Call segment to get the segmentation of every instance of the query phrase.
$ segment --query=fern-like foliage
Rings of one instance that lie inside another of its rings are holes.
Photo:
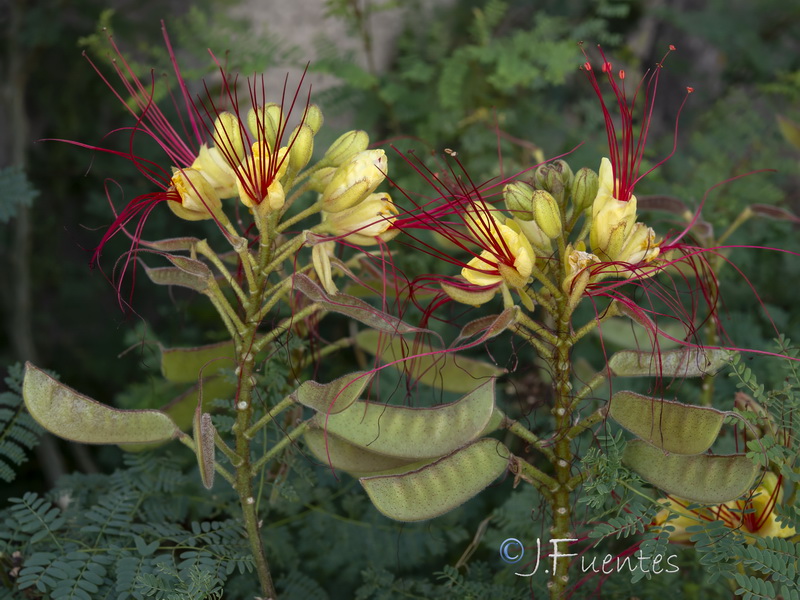
[[[21,387],[23,375],[23,369],[21,364],[17,363],[9,368],[5,382],[10,391],[0,393],[0,479],[10,483],[15,477],[14,467],[20,465],[27,460],[27,453],[37,445],[42,429],[25,410],[21,394]]]
[[[0,224],[6,223],[16,216],[17,212],[21,206],[30,206],[33,200],[38,194],[28,179],[26,173],[21,169],[17,167],[6,167],[0,170]]]

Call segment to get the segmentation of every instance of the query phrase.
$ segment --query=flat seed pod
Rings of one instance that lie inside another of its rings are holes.
[[[744,455],[665,455],[663,451],[641,440],[636,440],[628,443],[623,456],[623,462],[630,468],[650,483],[668,493],[694,502],[710,504],[719,504],[733,500],[745,494],[751,487],[758,473],[758,466]]]
[[[730,351],[718,349],[685,348],[655,354],[651,352],[622,351],[615,354],[608,360],[608,365],[614,375],[629,377],[647,376],[684,378],[689,377],[699,377],[714,373],[727,363],[731,355]]]
[[[167,380],[176,382],[197,383],[201,374],[206,377],[217,373],[220,369],[234,367],[234,345],[232,341],[218,343],[196,347],[166,348],[161,347],[161,367],[162,373]]]
[[[363,330],[356,335],[356,346],[374,355],[379,355],[383,362],[394,362],[394,367],[405,370],[410,378],[421,383],[448,391],[463,393],[469,392],[486,379],[504,374],[505,370],[491,364],[458,355],[427,344],[410,342],[399,336],[382,335],[376,330]]]
[[[321,384],[314,381],[307,381],[300,385],[294,393],[296,401],[323,414],[336,414],[350,407],[358,398],[373,376],[372,372],[357,371],[343,376],[327,384]]]
[[[341,470],[357,477],[374,474],[416,463],[416,461],[377,454],[363,448],[351,444],[332,434],[326,435],[321,429],[310,429],[304,435],[304,439],[310,452],[322,463],[330,465],[335,469]]]
[[[102,404],[57,381],[30,363],[26,363],[25,377],[23,383],[23,395],[26,406],[32,417],[46,429],[57,436],[77,442],[94,444],[143,443],[166,441],[179,435],[180,431],[168,415],[156,410],[120,410]]]
[[[479,493],[506,470],[510,454],[503,444],[493,439],[485,438],[476,441],[428,465],[407,473],[398,475],[383,475],[360,478],[361,482],[374,506],[386,516],[392,519],[405,522],[426,520],[442,515],[459,506]]]
[[[717,438],[726,413],[710,408],[694,406],[645,396],[627,391],[622,391],[613,395],[609,404],[609,415],[623,427],[640,438],[670,453],[689,455],[702,453],[708,450]]]
[[[206,489],[212,489],[215,476],[215,428],[211,420],[211,414],[201,412],[201,405],[198,405],[194,420],[194,426],[193,426],[195,449],[202,482]]]
[[[429,408],[413,408],[358,401],[343,412],[331,415],[317,414],[311,422],[352,444],[378,454],[413,460],[441,457],[477,438],[490,421],[494,407],[494,380],[490,380],[456,402]]]

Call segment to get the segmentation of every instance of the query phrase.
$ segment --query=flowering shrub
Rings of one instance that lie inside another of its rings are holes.
[[[73,141],[69,143],[127,159],[155,189],[121,207],[91,259],[99,264],[107,241],[124,234],[132,243],[113,274],[122,308],[134,308],[133,279],[140,266],[153,284],[187,288],[209,299],[229,339],[197,347],[160,348],[162,377],[185,389],[162,409],[115,409],[79,393],[29,362],[19,387],[30,415],[50,433],[79,443],[116,444],[133,453],[178,440],[195,454],[203,487],[237,500],[224,517],[192,526],[192,532],[165,532],[173,546],[158,537],[155,506],[139,517],[133,475],[124,475],[117,506],[110,495],[92,518],[120,538],[129,522],[136,551],[116,545],[109,558],[89,559],[90,541],[65,541],[71,525],[34,494],[17,500],[14,511],[20,526],[0,541],[16,562],[7,584],[28,594],[87,596],[109,588],[110,565],[125,576],[113,591],[141,598],[158,594],[167,579],[178,582],[170,591],[192,597],[220,597],[234,569],[250,576],[249,596],[278,597],[274,576],[283,549],[265,542],[268,515],[260,491],[266,480],[279,490],[295,451],[330,470],[357,478],[371,504],[388,519],[409,523],[442,517],[482,493],[515,495],[509,488],[524,483],[540,504],[546,543],[509,575],[514,590],[564,599],[585,588],[592,575],[575,576],[576,564],[593,541],[639,533],[640,539],[616,556],[618,570],[636,552],[652,569],[641,566],[634,580],[656,571],[669,541],[704,545],[720,522],[764,552],[782,552],[779,540],[796,535],[797,515],[789,509],[796,494],[798,445],[790,417],[798,402],[796,356],[781,338],[794,378],[786,389],[766,393],[740,364],[735,347],[701,341],[699,331],[718,326],[720,247],[694,241],[699,212],[680,231],[660,235],[643,220],[634,186],[675,153],[677,128],[672,152],[641,174],[663,59],[630,91],[601,50],[600,81],[588,56],[583,69],[598,98],[608,137],[608,155],[574,172],[566,160],[547,161],[498,182],[476,185],[452,150],[448,170],[435,171],[412,155],[371,144],[366,131],[346,131],[314,159],[323,116],[301,87],[273,102],[260,78],[242,78],[219,67],[220,93],[191,94],[165,30],[164,37],[176,80],[176,122],[152,101],[156,82],[144,83],[113,44],[118,84],[100,74],[134,120],[115,134],[127,136],[127,151]],[[533,352],[550,381],[535,417],[523,414],[496,390],[503,368],[467,352],[513,336]],[[696,377],[706,383],[728,362],[753,396],[740,410],[727,410],[713,398],[704,405],[664,398]],[[632,343],[579,376],[578,348],[613,331],[621,321],[643,333],[651,349]],[[731,574],[745,596],[774,583],[792,595],[791,558],[779,564],[748,554],[750,573]],[[146,218],[164,202],[178,220],[212,223],[211,235],[148,240]],[[347,347],[362,354],[362,367],[319,382],[316,367]],[[727,574],[751,551],[739,540],[720,541],[710,562]],[[426,253],[442,260],[447,273],[402,273],[397,266],[403,254]],[[393,371],[401,372],[408,398],[427,395],[445,401],[410,407],[383,398]],[[452,342],[437,327],[453,304],[475,311]],[[410,165],[434,192],[403,189],[393,180],[394,164]],[[530,545],[511,537],[499,546],[506,563],[520,562]],[[330,339],[325,320],[334,313],[347,319],[349,334]],[[628,377],[654,380],[648,396],[628,388]],[[137,148],[142,141],[154,143],[164,160],[144,158]],[[604,428],[628,430],[633,439],[601,435]],[[729,428],[748,451],[727,447]],[[456,585],[464,577],[453,569],[443,572]],[[47,537],[59,550],[34,548]],[[98,525],[82,525],[80,533],[95,533]],[[131,472],[147,471],[134,457]],[[539,571],[542,554],[553,566]]]

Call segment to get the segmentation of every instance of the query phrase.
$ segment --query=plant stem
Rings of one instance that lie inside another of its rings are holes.
[[[571,448],[571,440],[566,434],[571,428],[572,405],[571,364],[570,354],[574,338],[571,329],[571,310],[565,298],[558,298],[560,311],[557,333],[558,340],[552,361],[553,377],[555,389],[555,402],[553,410],[556,424],[556,441],[554,447],[555,460],[553,465],[558,486],[553,490],[551,502],[553,517],[553,526],[551,532],[551,539],[570,539],[575,537],[570,534],[571,518],[570,489],[572,464],[574,459]],[[556,561],[556,567],[549,583],[550,599],[557,600],[562,599],[569,580],[569,561]]]

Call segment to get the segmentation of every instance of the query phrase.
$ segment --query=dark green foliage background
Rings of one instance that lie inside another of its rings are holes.
[[[779,134],[777,115],[800,121],[800,13],[790,3],[710,0],[668,3],[631,2],[458,0],[449,8],[431,9],[425,2],[387,3],[328,0],[329,18],[343,20],[362,48],[379,43],[368,35],[370,13],[386,12],[407,23],[387,72],[361,67],[329,39],[315,39],[321,57],[310,70],[335,76],[338,84],[315,97],[327,115],[340,114],[371,133],[371,140],[390,140],[401,150],[412,149],[437,169],[443,147],[455,149],[477,183],[496,177],[501,156],[505,175],[532,166],[537,151],[547,158],[577,149],[567,159],[573,168],[597,166],[607,147],[598,104],[579,66],[583,60],[576,42],[583,39],[591,56],[597,41],[634,82],[659,59],[670,42],[678,47],[663,73],[646,159],[651,164],[670,151],[677,110],[687,85],[696,88],[680,118],[678,154],[637,186],[637,195],[668,194],[696,208],[712,186],[747,172],[770,169],[718,187],[707,196],[703,214],[719,236],[749,203],[777,205],[800,215],[800,151]],[[59,372],[63,381],[97,399],[126,406],[160,404],[157,360],[144,325],[165,345],[187,345],[223,339],[214,314],[202,299],[137,282],[132,315],[120,313],[113,289],[99,270],[88,271],[89,253],[111,219],[103,182],[117,205],[149,189],[126,162],[61,143],[32,141],[53,137],[101,145],[116,142],[103,136],[126,122],[126,114],[80,55],[81,44],[103,63],[98,23],[110,23],[119,43],[140,63],[168,69],[159,36],[159,11],[122,6],[111,16],[104,1],[23,1],[24,26],[17,47],[0,47],[0,68],[7,64],[13,51],[23,55],[28,73],[24,91],[30,127],[24,171],[0,163],[0,257],[3,288],[13,291],[14,215],[27,202],[35,225],[30,242],[32,323],[38,363]],[[236,515],[236,497],[220,483],[209,494],[200,486],[193,457],[180,447],[128,458],[114,448],[91,449],[87,458],[60,441],[54,446],[71,474],[52,484],[40,475],[48,454],[29,452],[33,428],[26,425],[14,449],[0,454],[0,467],[16,471],[16,479],[0,487],[0,597],[78,597],[76,580],[89,597],[129,597],[139,572],[137,594],[163,598],[209,598],[224,582],[226,598],[251,598],[255,592],[245,549],[233,528],[213,534]],[[377,515],[353,478],[332,476],[294,447],[287,456],[288,475],[264,483],[265,538],[282,598],[526,598],[543,589],[543,576],[522,582],[496,555],[504,538],[547,539],[547,523],[532,492],[502,481],[454,513],[424,524],[401,526]],[[727,255],[746,277],[729,266],[722,269],[722,323],[734,346],[770,350],[776,329],[800,341],[800,312],[797,308],[798,255],[741,248]],[[222,16],[233,2],[205,2],[188,11],[179,1],[168,23],[175,45],[187,53],[187,79],[214,72],[204,48],[229,53],[229,66],[249,73],[270,66],[304,65],[305,60],[273,34],[254,42],[245,24]],[[604,583],[601,597],[662,598],[666,589],[677,598],[729,598],[725,583],[709,583],[695,551],[667,547],[679,556],[680,576],[664,575],[632,583],[622,574]],[[519,367],[503,390],[508,409],[547,428],[547,418],[531,411],[545,396],[527,402],[534,384],[542,385],[528,348],[512,349],[504,338],[491,346],[500,365]],[[3,587],[13,563],[9,550],[19,547],[31,565],[53,553],[66,558],[60,574],[43,583],[41,595],[16,596]],[[800,251],[796,223],[750,219],[726,243]],[[12,345],[13,303],[5,291],[0,297],[0,365],[27,359]],[[197,230],[161,211],[148,221],[147,237],[170,237]],[[390,155],[393,180],[410,193],[427,193],[423,181]],[[784,374],[771,360],[744,358],[768,389],[781,384]],[[399,255],[398,264],[410,274],[442,270],[432,257]],[[466,571],[453,569],[483,520],[490,524]],[[106,248],[102,265],[107,278],[128,242],[120,239]],[[736,382],[719,379],[716,405],[730,410]],[[16,388],[0,387],[0,409],[12,414]],[[633,540],[608,540],[599,545],[600,554],[622,552]],[[579,356],[597,366],[603,355],[594,341]],[[655,213],[646,219],[666,231],[680,224]],[[598,578],[580,588],[574,597],[591,597]],[[10,6],[0,6],[0,29],[9,25]],[[204,580],[194,563],[214,575]],[[85,548],[100,548],[89,560]],[[286,368],[278,359],[268,369]]]

